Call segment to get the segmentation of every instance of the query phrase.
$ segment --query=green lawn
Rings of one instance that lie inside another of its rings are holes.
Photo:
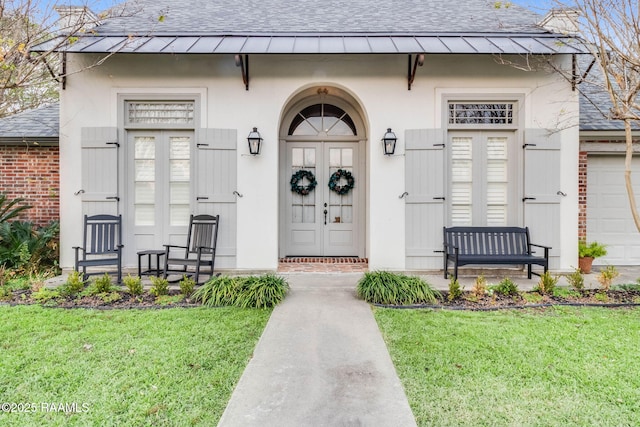
[[[0,403],[26,404],[19,408],[36,411],[28,413],[9,413],[0,411],[0,426],[97,425],[104,426],[195,425],[211,426],[217,423],[270,315],[270,310],[226,308],[210,309],[205,308],[152,310],[67,310],[29,306],[15,307],[1,306],[0,311]],[[70,413],[56,412],[51,409],[68,409]]]
[[[419,426],[640,426],[640,309],[586,309],[562,308],[538,311],[468,312],[376,309],[375,314]]]

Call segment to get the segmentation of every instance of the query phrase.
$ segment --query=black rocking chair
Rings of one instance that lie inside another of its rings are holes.
[[[193,274],[195,283],[199,285],[199,277],[203,266],[208,268],[210,276],[213,276],[219,220],[219,215],[214,216],[210,215],[191,215],[186,246],[165,245],[165,255],[164,278],[173,273],[184,275],[189,275]],[[194,267],[195,271],[188,271],[187,267]],[[174,249],[180,249],[181,251],[177,251]]]
[[[101,274],[106,271],[93,272],[87,273],[87,267],[102,266],[108,266],[113,265],[117,266],[117,282],[120,283],[122,278],[122,233],[121,229],[122,221],[121,215],[116,216],[103,214],[102,215],[84,216],[84,233],[82,246],[74,247],[75,251],[75,270],[79,272],[82,267],[82,273],[84,278],[91,274]]]

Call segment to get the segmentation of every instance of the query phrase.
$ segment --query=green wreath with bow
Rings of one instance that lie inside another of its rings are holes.
[[[329,189],[340,195],[346,195],[354,188],[355,180],[350,172],[343,169],[339,169],[331,175],[328,185]],[[345,178],[347,184],[343,185],[339,185],[341,178]]]
[[[299,170],[292,175],[290,182],[291,187],[291,191],[295,192],[301,195],[307,195],[311,193],[317,185],[317,182],[314,175],[311,171],[305,170]],[[308,185],[300,185],[305,177],[309,183]]]

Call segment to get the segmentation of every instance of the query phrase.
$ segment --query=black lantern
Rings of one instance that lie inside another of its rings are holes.
[[[383,145],[384,155],[394,155],[397,139],[396,135],[392,132],[391,128],[388,128],[387,131],[382,139]]]
[[[247,138],[249,149],[250,155],[255,155],[260,154],[262,139],[260,134],[257,130],[257,127],[253,127],[253,130],[249,134]]]

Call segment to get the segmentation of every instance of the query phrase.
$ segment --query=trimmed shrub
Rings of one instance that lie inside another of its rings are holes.
[[[151,276],[150,278],[152,285],[149,290],[149,293],[157,297],[168,294],[169,290],[169,282],[167,279],[154,276]]]
[[[609,265],[602,269],[597,278],[601,285],[603,290],[608,291],[610,288],[613,281],[619,274],[618,270],[613,265]]]
[[[74,296],[81,292],[85,288],[85,283],[83,279],[83,275],[79,272],[74,270],[70,272],[65,283],[59,287],[59,291],[62,296]]]
[[[462,289],[457,279],[451,278],[449,284],[449,294],[448,292],[447,298],[449,301],[453,301],[458,299],[462,297],[463,293]]]
[[[494,292],[506,296],[514,296],[518,294],[518,285],[509,278],[504,278],[496,285],[490,287]]]
[[[101,276],[94,279],[93,284],[94,289],[95,293],[108,293],[112,291],[113,287],[111,279],[109,275],[106,273]]]
[[[553,294],[559,279],[557,276],[552,276],[550,272],[546,271],[541,275],[538,283],[533,290],[543,295],[546,294],[551,295]]]
[[[180,292],[183,296],[187,297],[191,295],[193,292],[195,288],[196,284],[195,280],[190,277],[186,275],[184,275],[182,280],[181,280],[179,284],[180,288]]]
[[[473,287],[472,286],[471,293],[477,298],[482,298],[487,292],[487,281],[486,279],[482,274],[475,279]]]
[[[123,277],[123,283],[127,290],[130,295],[139,296],[143,294],[143,287],[141,278],[136,276],[135,277],[128,273],[127,277]]]
[[[573,272],[570,274],[566,276],[567,281],[575,290],[580,291],[584,289],[584,277],[580,268],[575,268]]]

